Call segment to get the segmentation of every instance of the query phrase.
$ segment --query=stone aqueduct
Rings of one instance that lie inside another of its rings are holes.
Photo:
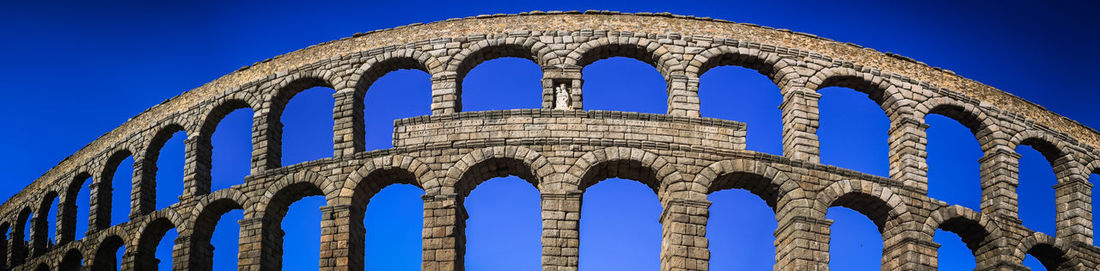
[[[323,209],[320,270],[362,270],[364,209],[372,194],[392,183],[408,183],[424,188],[423,270],[463,270],[465,212],[461,201],[475,185],[492,177],[514,175],[533,183],[542,194],[543,270],[577,270],[581,194],[587,186],[614,176],[645,182],[658,196],[662,205],[661,270],[707,270],[710,257],[705,233],[710,191],[745,188],[765,200],[777,215],[775,270],[828,270],[830,221],[824,217],[829,206],[847,206],[869,217],[883,233],[883,270],[937,270],[936,228],[958,233],[974,254],[978,270],[1026,270],[1020,263],[1029,253],[1053,270],[1097,270],[1100,266],[1100,249],[1094,246],[1089,173],[1100,171],[1100,133],[1002,91],[901,56],[786,30],[666,13],[534,12],[512,15],[485,15],[363,33],[299,50],[245,67],[147,110],[73,154],[0,206],[0,230],[11,231],[2,248],[3,270],[95,270],[115,268],[114,250],[126,245],[121,265],[126,270],[156,269],[151,251],[169,228],[179,231],[173,250],[173,270],[210,270],[212,253],[208,240],[220,215],[232,209],[244,209],[238,255],[240,270],[273,270],[281,268],[282,244],[280,222],[289,205],[304,196],[323,195],[327,204]],[[890,173],[888,179],[819,163],[817,90],[829,86],[847,87],[869,94],[890,119],[889,141]],[[700,74],[726,64],[757,70],[778,85],[782,95],[783,157],[745,150],[745,124],[700,117],[698,91]],[[926,114],[944,114],[969,128],[981,145],[981,211],[948,205],[927,196]],[[653,65],[667,81],[668,114],[583,111],[581,68],[597,60],[617,56],[634,58]],[[432,75],[432,115],[395,121],[394,149],[364,151],[363,95],[373,80],[397,69],[420,69]],[[521,57],[543,67],[543,109],[462,112],[461,82],[466,72],[481,62],[500,57]],[[281,110],[297,92],[317,85],[335,89],[334,157],[293,165],[280,165]],[[1032,145],[1050,161],[1058,179],[1056,237],[1025,229],[1017,217],[1018,145]],[[251,175],[232,188],[210,192],[211,134],[221,118],[238,107],[254,109]],[[166,138],[178,130],[187,132],[184,192],[177,204],[155,211],[155,159]],[[110,226],[111,185],[111,176],[121,159],[131,155],[135,160],[129,222]],[[84,185],[91,185],[90,217],[75,217],[74,194]],[[49,208],[58,208],[56,243],[48,246],[46,218]],[[87,237],[74,241],[76,219],[90,219]]]

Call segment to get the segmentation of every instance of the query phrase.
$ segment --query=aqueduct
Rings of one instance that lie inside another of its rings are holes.
[[[869,217],[884,236],[882,270],[937,270],[937,244],[932,238],[938,228],[959,234],[975,255],[977,270],[1027,270],[1020,262],[1030,253],[1051,270],[1097,270],[1100,266],[1100,250],[1093,245],[1090,173],[1100,171],[1100,132],[994,88],[905,57],[791,31],[714,19],[658,13],[627,14],[602,10],[478,16],[374,31],[305,48],[245,67],[153,107],[82,148],[0,206],[0,231],[9,232],[0,251],[0,270],[90,270],[115,269],[114,249],[125,246],[121,267],[126,270],[156,269],[149,251],[170,228],[179,231],[172,254],[174,270],[211,270],[210,232],[217,217],[229,210],[244,209],[239,246],[239,270],[280,270],[283,240],[279,223],[289,204],[304,196],[324,196],[320,270],[363,270],[364,206],[373,194],[389,184],[408,183],[424,189],[423,270],[462,270],[466,213],[461,200],[479,183],[495,176],[515,175],[536,185],[542,197],[542,270],[577,270],[580,194],[590,185],[610,177],[630,178],[649,185],[662,203],[661,270],[708,270],[708,244],[705,234],[710,192],[743,188],[764,199],[776,214],[775,270],[828,270],[830,221],[824,217],[829,206],[847,206]],[[888,178],[821,164],[817,134],[819,89],[838,85],[867,93],[890,118]],[[698,89],[700,76],[711,68],[730,65],[752,68],[771,79],[782,90],[783,156],[746,151],[746,127],[743,123],[700,117]],[[980,211],[949,204],[927,196],[926,114],[944,114],[969,128],[982,147]],[[630,57],[652,64],[667,81],[668,114],[583,111],[582,67],[608,57]],[[395,121],[394,148],[374,151],[364,150],[363,95],[375,79],[398,69],[420,69],[431,75],[431,115]],[[502,57],[521,57],[535,62],[543,69],[542,109],[463,112],[461,82],[466,73],[481,62]],[[283,108],[296,93],[318,85],[335,89],[333,157],[292,165],[280,165]],[[1018,145],[1032,145],[1048,158],[1058,179],[1056,237],[1024,228],[1018,218],[1017,188]],[[210,191],[211,135],[222,117],[239,107],[253,109],[251,173],[240,186]],[[155,210],[155,157],[167,137],[180,130],[187,134],[184,192],[177,203]],[[111,227],[109,206],[126,202],[111,198],[110,178],[121,158],[134,157],[129,221]],[[74,191],[90,185],[90,217],[76,217]],[[48,244],[44,214],[57,207],[56,244]],[[90,227],[85,238],[74,240],[76,220],[88,219]]]

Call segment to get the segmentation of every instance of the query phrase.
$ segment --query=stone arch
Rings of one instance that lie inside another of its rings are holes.
[[[134,265],[133,266],[135,270],[156,270],[159,262],[156,258],[155,253],[158,245],[162,240],[167,232],[175,228],[180,224],[173,221],[173,214],[164,214],[164,215],[146,220],[142,225],[136,228],[141,231],[137,233],[136,243],[131,244]]]
[[[184,132],[186,137],[187,132],[183,125],[173,122],[158,126],[148,142],[144,147],[144,152],[141,159],[139,183],[137,187],[140,200],[139,199],[138,213],[144,215],[155,210],[157,194],[156,190],[157,184],[156,178],[158,170],[158,162],[160,153],[167,142],[178,132]]]
[[[11,238],[10,242],[12,243],[11,250],[9,254],[11,258],[10,263],[11,267],[15,267],[24,263],[28,258],[30,248],[28,243],[24,243],[24,239],[30,234],[24,231],[29,223],[33,224],[31,220],[34,210],[29,206],[23,206],[17,214],[15,218],[14,227],[11,232]],[[22,205],[33,205],[30,203],[25,203]]]
[[[803,191],[796,181],[783,172],[763,162],[746,159],[732,159],[719,161],[711,164],[701,170],[690,184],[692,189],[686,189],[696,193],[708,194],[727,189],[744,189],[758,196],[766,202],[774,211],[778,211],[778,203],[786,195],[796,191]],[[685,189],[681,188],[667,188],[668,193]]]
[[[189,243],[184,257],[175,261],[187,261],[188,266],[193,270],[209,270],[213,264],[213,252],[210,243],[216,225],[223,215],[233,210],[242,210],[246,206],[251,206],[255,204],[243,194],[234,189],[224,189],[205,196],[198,200],[191,211],[188,222],[176,224],[179,236],[189,236]]]
[[[660,191],[664,183],[672,183],[684,179],[674,164],[659,155],[639,149],[624,147],[608,147],[583,154],[566,172],[562,186],[564,191],[583,190],[604,179],[617,177],[636,180],[650,187],[661,198],[665,194]]]
[[[115,253],[127,243],[119,235],[109,234],[101,238],[97,243],[91,268],[92,271],[110,271],[117,270],[115,267],[119,265]]]
[[[434,171],[426,164],[413,157],[402,155],[392,155],[367,160],[364,164],[346,178],[343,184],[338,197],[338,205],[349,204],[353,206],[363,205],[364,209],[368,200],[384,188],[392,184],[399,183],[411,184],[423,189],[425,182],[433,181],[438,182],[435,177]]]
[[[540,181],[554,172],[548,160],[536,151],[520,146],[497,146],[472,151],[461,157],[447,172],[442,183],[439,187],[429,186],[424,187],[430,191],[442,194],[457,193],[461,196],[465,196],[483,181],[496,177],[502,177],[510,175],[514,175],[527,181],[538,188],[542,187]]]
[[[265,129],[263,135],[264,145],[262,143],[266,170],[281,167],[283,126],[282,119],[286,107],[297,94],[314,87],[324,87],[336,92],[335,86],[342,82],[341,78],[335,76],[331,71],[320,69],[295,73],[282,78],[274,88],[274,93],[270,95],[268,100],[264,101],[263,121],[260,127]]]
[[[134,212],[130,201],[135,190],[130,192],[130,197],[119,199],[114,199],[113,191],[121,188],[114,187],[113,179],[119,166],[127,158],[132,158],[134,162],[134,169],[137,169],[136,165],[139,161],[138,157],[134,156],[135,152],[124,146],[120,146],[115,148],[101,165],[98,177],[93,180],[92,197],[96,200],[91,201],[92,208],[90,210],[95,218],[93,223],[89,223],[89,228],[101,230],[112,226],[112,207],[119,203],[123,203],[130,208],[128,214],[133,214]],[[135,180],[131,173],[130,187],[123,188],[128,190],[132,190]]]
[[[255,132],[257,128],[256,117],[260,111],[249,97],[242,95],[237,95],[232,97],[218,100],[215,104],[207,108],[198,122],[197,136],[192,149],[195,153],[193,171],[188,174],[191,176],[185,176],[185,192],[190,196],[199,196],[209,194],[211,186],[211,171],[213,164],[212,158],[213,154],[212,137],[219,123],[229,114],[239,109],[249,109],[253,111],[253,119],[251,131]],[[258,153],[255,147],[257,142],[253,139],[252,154]]]
[[[915,115],[914,118],[924,124],[927,116],[931,114],[938,114],[952,119],[961,124],[969,129],[982,148],[983,152],[989,152],[999,144],[998,140],[1002,140],[1006,137],[1000,129],[993,117],[987,114],[977,106],[969,103],[960,102],[954,99],[943,97],[929,99],[919,104],[914,111]]]
[[[976,211],[957,205],[945,206],[935,209],[923,222],[921,232],[927,235],[928,240],[932,240],[937,229],[942,229],[954,233],[959,236],[966,245],[971,251],[977,260],[981,261],[980,254],[992,251],[998,249],[995,244],[991,243],[1002,236],[999,226],[986,216]],[[981,267],[981,263],[977,264]]]
[[[904,238],[908,235],[906,232],[922,221],[917,221],[909,211],[905,200],[899,195],[894,193],[891,189],[874,182],[857,180],[841,180],[833,183],[818,193],[811,212],[813,218],[825,221],[828,209],[833,206],[840,206],[855,210],[871,220],[879,230],[883,242],[882,261],[883,270],[896,268],[894,260],[899,259],[912,259],[917,251],[911,248],[911,240]],[[825,238],[831,237],[826,233]]]
[[[896,122],[899,117],[912,114],[912,101],[907,98],[912,95],[904,95],[903,90],[897,87],[887,78],[870,73],[857,71],[851,68],[841,67],[832,67],[819,70],[806,81],[806,88],[815,91],[832,86],[848,88],[867,94],[882,109],[892,122]]]
[[[58,245],[63,245],[75,239],[75,231],[77,220],[81,218],[77,217],[77,197],[81,188],[85,185],[85,181],[90,179],[93,176],[85,171],[78,171],[66,185],[65,192],[60,195],[62,207],[58,210],[59,220],[57,227],[57,232],[56,236]],[[86,217],[82,219],[89,219]]]
[[[474,42],[466,48],[454,55],[447,66],[446,71],[451,71],[456,73],[456,78],[459,86],[468,72],[478,65],[486,61],[506,57],[515,57],[530,60],[541,67],[545,66],[545,57],[550,51],[548,46],[537,38],[531,37],[510,37],[502,38],[481,40]]]
[[[788,84],[797,81],[801,77],[794,68],[795,64],[789,59],[784,58],[775,53],[766,52],[753,48],[741,48],[732,46],[723,45],[713,47],[698,53],[687,64],[685,72],[691,77],[699,78],[712,68],[724,66],[739,66],[753,70],[769,78],[783,92],[789,89]]]
[[[49,223],[49,213],[53,206],[54,199],[58,199],[59,193],[53,190],[48,190],[43,193],[38,200],[39,203],[34,214],[32,221],[31,247],[35,257],[44,254],[46,251],[48,246],[55,244],[48,239]]]
[[[1083,172],[1079,172],[1080,168],[1072,150],[1062,141],[1046,133],[1034,130],[1025,130],[1012,137],[1009,141],[1008,149],[1014,152],[1017,147],[1021,145],[1029,145],[1042,154],[1052,167],[1060,184],[1075,176],[1083,178]]]
[[[79,271],[83,266],[84,258],[80,250],[76,248],[72,248],[67,251],[61,259],[61,260],[58,264],[58,271]]]
[[[884,240],[888,239],[888,235],[894,233],[904,223],[914,221],[902,196],[898,195],[888,188],[873,182],[854,180],[844,180],[833,183],[818,193],[817,198],[813,206],[815,213],[823,219],[829,207],[838,206],[847,207],[863,214],[875,223],[883,235]]]
[[[414,49],[406,48],[389,51],[370,58],[364,63],[356,68],[350,76],[346,86],[339,86],[338,92],[349,87],[354,89],[356,97],[362,97],[374,82],[390,72],[405,69],[421,70],[432,76],[442,73],[443,65],[439,60],[429,54]],[[361,108],[357,111],[362,111]]]
[[[564,63],[568,66],[575,66],[584,67],[598,60],[620,56],[639,60],[653,66],[660,72],[667,82],[672,77],[674,73],[681,72],[683,68],[680,60],[675,57],[667,47],[657,42],[645,38],[621,37],[603,37],[588,41],[580,45],[566,56]]]
[[[218,218],[226,212],[236,209],[243,209],[244,206],[253,206],[255,203],[243,194],[234,189],[220,190],[199,199],[191,210],[188,223],[181,223],[177,224],[181,235],[197,234],[199,229],[205,226],[213,227],[212,223],[204,223],[207,222],[215,222],[217,221],[203,221],[204,218],[214,215]]]
[[[325,197],[327,204],[332,205],[337,203],[337,199],[340,191],[339,183],[333,181],[325,175],[316,172],[310,169],[305,169],[286,175],[270,185],[267,190],[272,191],[277,195],[281,193],[290,193],[283,195],[291,198],[308,196],[300,193],[294,188],[299,188],[309,190],[309,193],[314,193]],[[265,209],[271,208],[271,204],[279,204],[281,200],[274,199],[278,196],[273,196],[266,201],[261,200],[258,204]],[[309,186],[300,186],[305,183]],[[298,200],[296,198],[290,202]]]
[[[264,189],[264,195],[257,204],[246,206],[244,218],[258,223],[248,227],[260,226],[257,233],[255,228],[248,228],[254,232],[242,233],[242,239],[249,235],[262,236],[262,240],[256,241],[262,256],[261,269],[281,269],[284,252],[283,241],[284,232],[281,225],[291,205],[306,197],[313,196],[324,196],[326,200],[326,206],[335,206],[338,189],[337,184],[320,174],[305,169],[300,171],[287,174]],[[242,225],[242,232],[246,227]]]
[[[1023,240],[1019,242],[1013,251],[1013,255],[1018,260],[1022,261],[1026,256],[1026,254],[1030,254],[1040,261],[1047,270],[1085,270],[1083,269],[1073,269],[1080,264],[1076,257],[1072,257],[1073,250],[1063,241],[1042,233],[1035,232],[1025,236]]]
[[[1086,163],[1082,163],[1084,167],[1082,171],[1082,174],[1093,174],[1100,173],[1100,159],[1090,158],[1090,162]]]

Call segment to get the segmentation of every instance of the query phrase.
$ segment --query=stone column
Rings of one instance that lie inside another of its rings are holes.
[[[543,100],[542,109],[579,110],[583,110],[583,102],[582,87],[583,83],[582,74],[582,68],[575,66],[553,66],[543,68],[543,77],[542,81],[543,91]],[[559,92],[563,92],[567,97],[562,97]],[[567,101],[563,104],[558,100],[564,100]]]
[[[15,267],[25,262],[26,256],[26,247],[24,239],[24,233],[22,233],[23,229],[14,229],[14,227],[10,233],[9,239],[10,241],[7,245],[10,252],[9,257],[9,267]]]
[[[211,181],[212,147],[208,140],[204,142],[196,137],[189,137],[184,141],[185,147],[184,172],[183,178],[184,186],[183,191],[179,198],[180,202],[185,202],[197,196],[210,193]]]
[[[197,252],[199,244],[192,244],[192,236],[188,235],[178,235],[174,242],[172,254],[173,263],[172,267],[172,271],[208,270],[212,269],[209,262],[205,267],[200,267],[198,261]],[[212,251],[213,247],[208,244],[203,245],[208,246],[205,251]]]
[[[111,223],[111,205],[112,189],[111,184],[105,181],[102,176],[95,176],[90,188],[91,197],[89,202],[90,208],[89,213],[90,217],[88,230],[86,236],[89,236],[98,231],[109,227]]]
[[[345,157],[365,150],[364,134],[365,134],[363,110],[364,108],[363,96],[353,88],[346,88],[338,91],[333,95],[335,102],[333,114],[334,122],[334,133],[333,137],[334,145],[334,157]]]
[[[429,271],[464,270],[465,235],[464,231],[467,215],[463,205],[461,196],[452,194],[446,195],[424,196],[423,258],[422,270]]]
[[[160,261],[154,257],[150,257],[143,262],[141,262],[141,259],[137,259],[135,251],[129,246],[125,246],[125,248],[119,248],[121,249],[125,249],[121,258],[121,262],[118,263],[119,267],[119,270],[156,270],[156,265]],[[144,268],[145,267],[153,267],[152,269],[148,269]],[[139,267],[143,267],[142,269],[135,269]]]
[[[982,197],[981,212],[1002,218],[1016,223],[1020,222],[1018,215],[1018,197],[1017,193],[1018,181],[1018,164],[1021,156],[1013,151],[1004,149],[995,149],[987,152],[983,158],[979,158],[982,190]]]
[[[812,163],[820,163],[820,144],[816,133],[819,126],[819,113],[818,102],[821,95],[807,89],[795,88],[785,92],[782,104],[778,107],[782,111],[783,131],[783,155],[790,159]]]
[[[667,91],[668,95],[667,107],[669,115],[688,117],[700,117],[700,101],[698,95],[698,78],[690,78],[681,72],[678,72],[671,75],[667,78]]]
[[[58,218],[55,225],[57,232],[56,236],[58,245],[64,245],[74,240],[75,236],[75,227],[77,223],[77,219],[81,219],[77,217],[76,210],[80,206],[75,206],[76,198],[71,198],[67,191],[65,193],[61,194],[58,206]],[[70,203],[75,207],[73,208],[67,208],[66,205]],[[70,196],[79,197],[79,193],[75,193]],[[86,217],[82,219],[88,219]]]
[[[319,270],[364,270],[364,239],[363,212],[354,212],[351,205],[336,205],[334,206],[324,206],[320,208],[322,214],[321,231],[320,262]]]
[[[1070,240],[1089,244],[1093,244],[1093,234],[1091,190],[1093,185],[1080,175],[1073,174],[1066,177],[1058,184],[1054,186],[1056,193],[1056,204],[1057,208],[1056,221],[1056,234],[1058,239]]]
[[[280,270],[282,261],[282,243],[284,232],[276,225],[272,226],[261,218],[249,218],[247,217],[239,221],[240,226],[238,270]]]
[[[1014,245],[1009,245],[1008,238],[999,238],[988,242],[984,242],[975,254],[976,266],[974,270],[989,271],[1004,271],[1029,270],[1022,265],[1022,259],[1018,259],[1013,256]]]
[[[937,252],[940,245],[931,240],[922,240],[916,237],[922,233],[912,231],[911,232],[899,234],[902,236],[882,236],[885,241],[883,255],[882,270],[938,270]]]
[[[579,264],[579,224],[582,196],[582,192],[545,193],[541,195],[543,229],[542,236],[542,265],[544,271],[577,271]]]
[[[143,151],[133,156],[134,160],[133,166],[134,174],[132,180],[138,180],[131,182],[131,192],[129,219],[132,220],[155,211],[156,207],[156,174],[157,168],[155,160],[148,160]]]
[[[281,144],[283,125],[280,121],[269,122],[269,114],[272,114],[271,109],[266,107],[255,113],[253,118],[252,145],[252,158],[250,175],[256,175],[267,170],[281,167]]]
[[[927,173],[928,169],[927,160],[927,136],[926,131],[929,126],[920,120],[909,117],[902,117],[892,122],[889,132],[889,149],[890,169],[889,174],[890,178],[902,182],[905,186],[916,189],[923,195],[927,195],[928,187]]]
[[[710,202],[705,200],[686,200],[674,199],[666,202],[660,220],[662,227],[661,271],[667,271],[708,270],[710,258],[706,236],[706,229]]]
[[[48,223],[47,214],[40,212],[34,214],[33,218],[31,220],[31,228],[30,239],[29,254],[32,257],[40,256],[46,252],[46,248],[49,242],[47,239],[48,237],[48,226],[45,224]]]
[[[776,248],[775,257],[776,263],[774,270],[786,270],[793,271],[810,270],[827,271],[829,260],[830,227],[833,221],[828,219],[820,219],[801,214],[777,212],[778,226],[774,234],[776,238],[775,242]]]
[[[431,79],[432,85],[432,100],[431,109],[433,115],[447,114],[461,112],[462,108],[461,103],[461,87],[459,84],[456,72],[449,71],[434,75]]]

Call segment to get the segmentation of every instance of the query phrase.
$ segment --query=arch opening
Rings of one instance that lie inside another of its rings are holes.
[[[96,206],[98,223],[96,227],[101,230],[128,221],[131,214],[132,200],[132,190],[136,173],[134,169],[134,158],[130,150],[118,150],[107,159],[99,181]]]
[[[325,87],[314,87],[298,91],[284,106],[280,119],[282,128],[281,147],[281,165],[291,165],[331,157],[334,149],[334,130],[335,120],[333,114],[336,101],[333,95],[335,91]]]
[[[12,242],[10,258],[10,266],[15,267],[23,264],[30,256],[30,234],[32,230],[32,222],[33,214],[31,209],[28,206],[18,213],[15,226],[11,235]]]
[[[58,205],[58,192],[50,191],[43,196],[42,201],[38,207],[37,217],[33,218],[33,230],[31,234],[31,242],[34,252],[34,256],[43,255],[55,245],[55,224],[56,226],[57,209],[52,207]]]
[[[355,184],[344,184],[348,186],[353,185],[349,234],[354,239],[349,241],[349,256],[352,260],[363,259],[365,270],[401,270],[421,268],[422,256],[422,233],[424,217],[422,212],[408,212],[412,210],[424,210],[424,203],[421,199],[424,193],[414,173],[402,168],[383,168],[369,171]]]
[[[542,107],[542,70],[535,61],[529,58],[500,56],[496,58],[484,60],[464,74],[460,74],[460,92],[463,111],[478,111],[516,109],[537,109]]]
[[[863,172],[880,176],[889,176],[889,138],[890,120],[880,107],[872,103],[867,102],[868,97],[873,101],[878,101],[874,94],[863,96],[867,93],[859,90],[864,88],[854,88],[846,89],[838,87],[828,87],[817,91],[823,95],[819,101],[820,115],[820,127],[817,131],[819,138],[822,163]]]
[[[774,245],[775,239],[774,232],[779,228],[774,209],[778,196],[778,188],[768,179],[757,174],[737,172],[721,175],[713,181],[707,198],[711,203],[706,228],[706,235],[711,255],[709,268],[715,270],[765,270],[774,268],[776,249]]]
[[[71,249],[64,256],[59,264],[59,271],[80,271],[84,264],[84,259],[81,253],[78,249]]]
[[[659,268],[662,237],[662,226],[659,221],[663,208],[657,194],[660,182],[655,170],[639,161],[627,159],[611,159],[590,165],[581,177],[579,187],[583,192],[581,201],[580,238],[579,255],[581,259],[610,259],[606,261],[580,261],[580,269],[603,270],[651,270]]]
[[[874,219],[868,220],[870,217],[857,210],[840,206],[829,208],[826,218],[835,222],[830,226],[829,249],[829,269],[834,270],[880,270],[883,256],[883,240],[880,229]]]
[[[229,100],[216,107],[208,114],[201,127],[196,144],[196,169],[193,177],[192,191],[185,191],[197,196],[206,194],[242,183],[244,178],[251,174],[252,164],[253,142],[252,138],[254,122],[254,113],[251,106],[243,100]],[[218,161],[217,166],[212,161]]]
[[[658,220],[663,209],[653,188],[638,181],[609,177],[601,180],[586,188],[582,194],[581,215],[579,230],[579,268],[583,270],[659,270],[662,238],[662,226]],[[582,259],[601,259],[600,261],[584,260]]]
[[[356,104],[360,107],[352,111],[361,114],[355,123],[363,123],[365,150],[388,149],[394,147],[393,137],[394,120],[431,114],[432,88],[431,76],[424,68],[410,65],[420,65],[417,61],[407,59],[403,60],[399,59],[373,66],[363,76],[368,77],[369,82],[359,92]]]
[[[371,196],[366,204],[364,218],[360,223],[365,230],[364,251],[365,270],[416,270],[421,268],[422,258],[422,229],[424,217],[422,212],[410,212],[410,210],[423,210],[423,202],[420,197],[424,195],[423,189],[411,184],[397,183],[385,187]]]
[[[1057,209],[1056,200],[1056,192],[1054,188],[1058,182],[1058,173],[1055,169],[1061,156],[1061,152],[1052,144],[1046,141],[1035,139],[1029,139],[1021,142],[1015,150],[1020,156],[1018,167],[1018,182],[1017,193],[1019,205],[1019,218],[1024,226],[1032,230],[1045,233],[1051,236],[1056,236]]]
[[[236,222],[243,218],[242,205],[234,200],[226,198],[221,198],[213,201],[203,206],[201,211],[195,216],[191,235],[187,262],[191,270],[212,270],[216,267],[220,270],[236,269],[238,260],[237,256],[240,227]],[[215,248],[225,248],[215,253]]]
[[[134,269],[143,271],[168,270],[172,270],[172,258],[174,241],[177,236],[174,223],[166,218],[158,218],[148,224],[140,235],[134,257]]]
[[[477,184],[475,189],[469,192],[462,202],[464,210],[467,214],[464,232],[466,236],[466,250],[464,262],[467,270],[541,270],[542,245],[541,247],[542,225],[540,194],[535,186],[514,175],[504,177],[492,177]],[[500,257],[500,255],[509,255],[509,257]]]
[[[530,165],[519,159],[502,157],[491,157],[483,160],[467,167],[455,184],[455,189],[461,199],[462,211],[466,213],[463,229],[466,245],[464,262],[467,269],[474,270],[518,270],[539,269],[541,261],[541,240],[542,226],[540,194],[538,190],[539,180]],[[501,253],[517,255],[508,259],[500,259]]]
[[[266,151],[268,168],[276,168],[293,163],[298,163],[331,156],[333,147],[333,126],[334,120],[332,115],[335,102],[331,95],[335,91],[333,85],[322,78],[312,77],[304,77],[291,82],[277,90],[271,100],[270,109],[266,116],[267,131],[266,136]],[[289,124],[293,127],[300,127],[289,131],[283,127]],[[291,139],[296,144],[286,144],[285,139]],[[328,139],[327,143],[321,140],[311,140],[315,138]],[[288,119],[287,108],[291,109]],[[307,143],[298,142],[300,140]]]
[[[974,210],[980,210],[982,197],[981,177],[979,160],[985,155],[976,137],[980,130],[980,124],[955,107],[947,107],[954,109],[932,112],[939,112],[925,116],[925,122],[928,126],[927,130],[927,165],[928,195],[933,198],[944,201],[949,204],[962,206]]]
[[[274,194],[263,213],[263,225],[261,234],[269,244],[261,245],[264,255],[270,255],[273,262],[268,262],[269,266],[299,270],[303,268],[311,269],[320,266],[320,241],[321,207],[326,205],[322,189],[310,182],[297,182],[282,188]],[[284,256],[288,246],[293,246],[294,256],[290,262]],[[295,231],[288,235],[285,229],[294,227]],[[292,215],[293,219],[285,219]]]
[[[995,247],[986,245],[990,242],[989,237],[991,233],[979,222],[972,219],[961,216],[956,216],[947,219],[940,223],[936,229],[933,236],[933,240],[937,243],[941,245],[937,253],[937,259],[939,262],[939,266],[949,266],[953,268],[959,267],[974,269],[978,264],[979,255],[991,252]]]
[[[112,235],[102,240],[97,250],[93,261],[91,270],[96,271],[109,271],[120,270],[121,257],[125,250],[125,243],[122,238]]]
[[[62,199],[62,204],[59,217],[61,221],[57,234],[58,244],[62,245],[74,240],[82,239],[88,229],[90,204],[90,183],[91,175],[85,172],[82,172],[75,175],[70,183],[67,187]]]
[[[846,192],[838,196],[830,203],[826,213],[826,219],[834,221],[830,228],[831,237],[829,236],[830,269],[843,270],[867,270],[880,269],[885,260],[886,249],[891,248],[884,245],[884,234],[889,233],[896,225],[899,214],[894,213],[893,207],[882,198],[862,192],[852,184],[854,191]],[[867,221],[873,222],[867,225]]]
[[[747,149],[781,156],[783,151],[782,141],[783,125],[782,112],[779,108],[783,101],[780,88],[767,76],[767,70],[757,70],[745,65],[739,65],[732,59],[723,57],[716,60],[707,61],[699,77],[699,105],[702,116],[732,120],[745,123],[752,129],[747,129]],[[705,68],[713,64],[714,68]]]
[[[1074,270],[1070,260],[1066,256],[1065,251],[1053,245],[1042,243],[1033,246],[1027,250],[1027,258],[1031,258],[1035,260],[1025,259],[1024,264],[1034,270]],[[1040,264],[1035,264],[1036,260]]]
[[[179,201],[179,197],[183,196],[184,186],[184,172],[186,156],[185,140],[187,139],[187,133],[181,125],[172,124],[164,127],[154,135],[144,155],[140,188],[144,190],[141,196],[152,200],[148,206],[141,206],[143,214],[167,207]]]
[[[583,65],[582,76],[583,80],[583,104],[586,110],[602,110],[635,112],[661,114],[668,113],[668,84],[665,78],[647,62],[648,58],[610,57],[603,59],[593,59],[591,65]]]

